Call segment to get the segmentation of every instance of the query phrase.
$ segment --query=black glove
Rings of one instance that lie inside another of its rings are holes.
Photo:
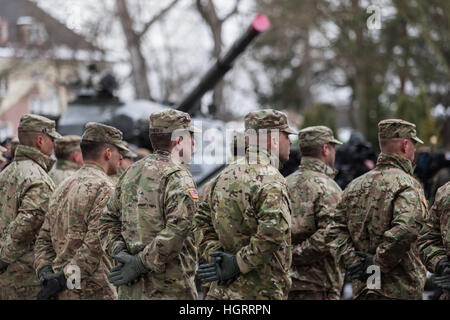
[[[42,282],[41,280],[41,288],[37,296],[37,300],[49,300],[56,299],[57,294],[62,291],[66,289],[66,279],[62,271],[58,273],[46,273]]]
[[[9,265],[9,264],[1,260],[0,261],[0,274],[4,273],[7,269]]]
[[[368,278],[371,275],[367,273],[367,268],[371,265],[373,265],[373,255],[371,254],[358,251],[355,251],[355,254],[360,257],[360,261],[353,265],[349,267],[347,271],[350,279],[352,280],[356,280],[357,279],[363,282],[365,282]]]
[[[131,255],[124,251],[120,251],[115,257],[117,264],[116,266],[112,268],[108,276],[109,281],[116,286],[119,286],[125,284],[132,284],[132,281],[136,279],[141,275],[149,271],[143,264],[141,260],[138,255]]]
[[[435,271],[436,269],[436,274],[439,275],[450,274],[450,262],[448,258],[449,257],[447,257],[440,259],[436,266]]]
[[[443,289],[450,290],[450,274],[443,274],[445,275],[435,276],[433,281],[436,286]]]
[[[44,266],[38,270],[38,277],[41,283],[41,285],[44,281],[49,279],[53,277],[51,276],[54,275],[54,272],[51,266],[49,265],[45,265],[47,266]]]
[[[217,251],[209,255],[212,257],[212,263],[202,264],[199,267],[197,274],[198,278],[205,282],[218,281],[218,285],[228,285],[235,281],[240,274],[240,270],[236,259],[236,255]]]

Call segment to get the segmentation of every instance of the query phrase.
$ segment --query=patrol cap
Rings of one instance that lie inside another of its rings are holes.
[[[272,109],[265,109],[261,110],[250,112],[245,116],[245,129],[247,134],[249,130],[256,130],[265,129],[270,130],[277,129],[281,131],[285,132],[289,134],[297,134],[296,131],[289,127],[287,118],[286,114],[280,111]]]
[[[299,131],[298,138],[300,147],[305,147],[318,146],[329,143],[332,143],[340,145],[342,144],[342,142],[334,138],[333,133],[331,129],[325,126],[310,126]]]
[[[3,156],[3,152],[4,153],[8,150],[2,146],[0,146],[0,161],[2,162],[8,160]]]
[[[111,144],[115,146],[121,150],[126,152],[128,149],[124,144],[122,140],[123,139],[123,135],[121,131],[114,127],[94,122],[88,122],[85,126],[85,130],[82,137],[82,140],[98,142],[107,143]]]
[[[75,135],[66,135],[68,136],[64,136],[61,138],[56,140],[55,153],[68,153],[76,151],[81,151],[80,144],[81,140],[81,136]]]
[[[407,121],[399,119],[387,119],[379,122],[378,127],[378,135],[380,139],[399,138],[406,138],[411,139],[419,143],[423,144],[424,142],[416,136],[416,125]]]
[[[123,144],[126,146],[127,150],[128,151],[122,151],[121,153],[124,158],[128,158],[133,159],[138,157],[138,155],[134,152],[131,149],[128,143],[129,142],[123,141]]]
[[[202,131],[191,125],[191,118],[189,114],[184,112],[172,109],[171,109],[151,114],[150,117],[149,129],[150,133],[170,133],[176,130],[187,130],[194,133]]]
[[[56,125],[55,121],[42,116],[31,114],[25,114],[21,117],[18,129],[19,132],[35,132],[40,133],[47,134],[53,138],[56,139],[63,137],[55,130]]]

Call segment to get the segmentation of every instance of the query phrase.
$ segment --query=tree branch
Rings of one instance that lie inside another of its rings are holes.
[[[224,18],[220,20],[222,22],[220,23],[224,23],[227,20],[234,15],[238,13],[238,9],[240,1],[241,0],[236,0],[235,5],[232,11],[225,16]]]
[[[143,36],[154,23],[159,20],[173,8],[178,1],[179,0],[173,0],[172,3],[167,6],[167,7],[160,11],[160,13],[155,16],[149,21],[145,24],[142,30],[137,35],[139,39]]]

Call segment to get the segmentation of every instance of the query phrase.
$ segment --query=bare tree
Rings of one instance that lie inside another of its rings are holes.
[[[142,52],[142,39],[153,24],[162,18],[174,7],[178,0],[174,0],[166,7],[144,24],[141,30],[137,30],[134,28],[134,24],[128,8],[126,0],[116,0],[116,13],[119,18],[126,39],[128,51],[129,50],[132,69],[132,77],[135,90],[136,99],[151,99],[151,91],[147,76],[147,62]]]
[[[241,0],[236,0],[233,8],[225,17],[221,18],[217,15],[217,10],[212,0],[196,0],[197,9],[203,19],[207,24],[212,34],[214,45],[212,55],[216,59],[220,57],[223,47],[223,36],[222,38],[223,26],[224,24],[229,18],[238,13],[238,7]],[[216,86],[214,90],[213,97],[213,103],[218,109],[218,116],[225,116],[226,112],[223,104],[224,102],[223,95],[225,84],[224,80],[221,80]]]

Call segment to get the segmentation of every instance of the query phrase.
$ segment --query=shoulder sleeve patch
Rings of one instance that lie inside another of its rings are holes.
[[[188,192],[191,197],[191,198],[196,199],[200,198],[199,197],[197,192],[194,188],[190,188],[189,187]]]

